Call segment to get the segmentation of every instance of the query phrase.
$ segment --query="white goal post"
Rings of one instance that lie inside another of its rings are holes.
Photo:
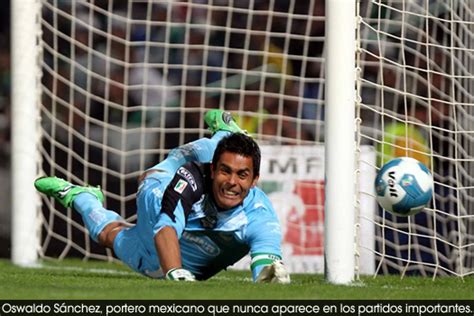
[[[325,91],[326,95],[325,102],[325,137],[325,219],[325,272],[327,280],[332,283],[341,284],[347,284],[353,281],[355,264],[355,196],[356,187],[355,166],[355,45],[356,13],[354,1],[343,0],[327,1],[326,10],[325,73],[326,77]]]
[[[325,273],[330,283],[347,284],[362,274],[390,274],[431,276],[450,275],[464,277],[474,273],[473,161],[474,102],[473,1],[383,0],[285,1],[237,0],[88,1],[12,0],[13,119],[12,140],[12,260],[17,264],[32,264],[43,258],[80,257],[86,259],[115,260],[113,254],[92,242],[78,215],[47,198],[36,195],[32,183],[38,175],[55,175],[81,185],[100,185],[106,196],[106,205],[131,222],[135,221],[136,176],[165,156],[170,148],[207,135],[202,117],[209,108],[230,110],[244,128],[250,131],[268,154],[263,160],[270,171],[277,157],[280,170],[259,184],[272,198],[284,227],[283,248],[286,256],[296,259],[289,269],[293,272]],[[394,217],[374,203],[373,177],[382,163],[395,156],[412,156],[425,163],[434,175],[435,187],[432,203],[419,214],[408,218]],[[292,173],[292,177],[279,182],[278,177]],[[298,169],[303,154],[306,169]]]
[[[11,47],[12,67],[12,151],[11,159],[12,173],[12,230],[12,261],[19,265],[34,265],[37,261],[40,244],[39,231],[39,223],[37,213],[39,202],[35,189],[31,184],[35,180],[40,159],[40,155],[37,147],[40,136],[39,127],[39,98],[40,94],[38,65],[39,51],[38,41],[39,37],[39,0],[11,1],[12,20],[12,43]]]

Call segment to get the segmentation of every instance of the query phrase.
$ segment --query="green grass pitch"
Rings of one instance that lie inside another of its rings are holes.
[[[398,276],[363,277],[349,286],[327,284],[322,275],[304,274],[293,274],[291,285],[267,284],[255,284],[251,282],[249,271],[225,271],[205,282],[181,283],[150,279],[133,272],[121,264],[104,262],[72,260],[45,262],[38,268],[22,268],[12,265],[10,261],[3,259],[0,263],[0,300],[28,299],[55,300],[73,299],[78,300],[98,299],[102,300],[111,299],[141,300],[150,299],[229,299],[233,300],[242,299],[262,300],[277,299],[304,299],[315,300],[340,299],[344,300],[391,299],[429,300],[450,299],[459,300],[474,299],[474,277],[459,278],[453,277],[439,277],[435,279],[424,277],[406,277],[402,279]]]

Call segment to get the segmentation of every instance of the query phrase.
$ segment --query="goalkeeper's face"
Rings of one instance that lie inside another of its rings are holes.
[[[258,176],[255,176],[253,170],[253,162],[252,157],[243,156],[239,154],[230,152],[223,152],[216,164],[211,167],[212,189],[214,199],[218,207],[225,209],[229,209],[241,204],[249,192],[249,190],[255,186],[258,180]]]

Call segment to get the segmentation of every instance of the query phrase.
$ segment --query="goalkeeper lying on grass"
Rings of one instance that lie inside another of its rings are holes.
[[[213,134],[212,138],[203,138],[172,150],[166,159],[145,172],[142,176],[137,195],[137,223],[133,226],[125,222],[118,214],[103,207],[104,196],[99,188],[77,186],[56,177],[43,177],[35,181],[36,190],[54,198],[65,207],[71,207],[80,213],[92,239],[107,247],[112,248],[119,259],[135,271],[154,278],[190,281],[207,279],[236,262],[250,252],[253,280],[257,282],[290,283],[290,277],[281,261],[281,230],[276,214],[267,196],[255,186],[259,177],[260,161],[260,149],[254,140],[243,132],[228,113],[218,110],[213,110],[206,113],[205,120]]]

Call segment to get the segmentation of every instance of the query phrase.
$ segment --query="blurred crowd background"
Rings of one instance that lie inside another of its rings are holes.
[[[205,1],[197,0],[154,3],[118,1],[95,1],[94,6],[103,10],[92,10],[87,6],[64,1],[60,7],[61,14],[45,9],[42,16],[48,27],[43,28],[44,51],[43,84],[50,96],[58,97],[60,101],[45,98],[44,105],[58,103],[56,115],[62,116],[65,123],[80,131],[98,124],[85,122],[80,114],[87,112],[87,116],[98,122],[120,126],[125,122],[130,128],[145,121],[152,127],[185,130],[184,139],[174,139],[170,133],[166,133],[166,143],[153,144],[157,147],[170,148],[197,137],[196,133],[202,128],[202,114],[204,109],[220,107],[240,114],[239,123],[247,130],[270,142],[281,144],[320,140],[321,135],[315,121],[322,118],[321,102],[322,98],[321,74],[324,37],[324,1],[231,1],[225,0]],[[68,110],[59,101],[74,105],[76,109],[72,119]],[[73,90],[69,85],[73,81]]]

